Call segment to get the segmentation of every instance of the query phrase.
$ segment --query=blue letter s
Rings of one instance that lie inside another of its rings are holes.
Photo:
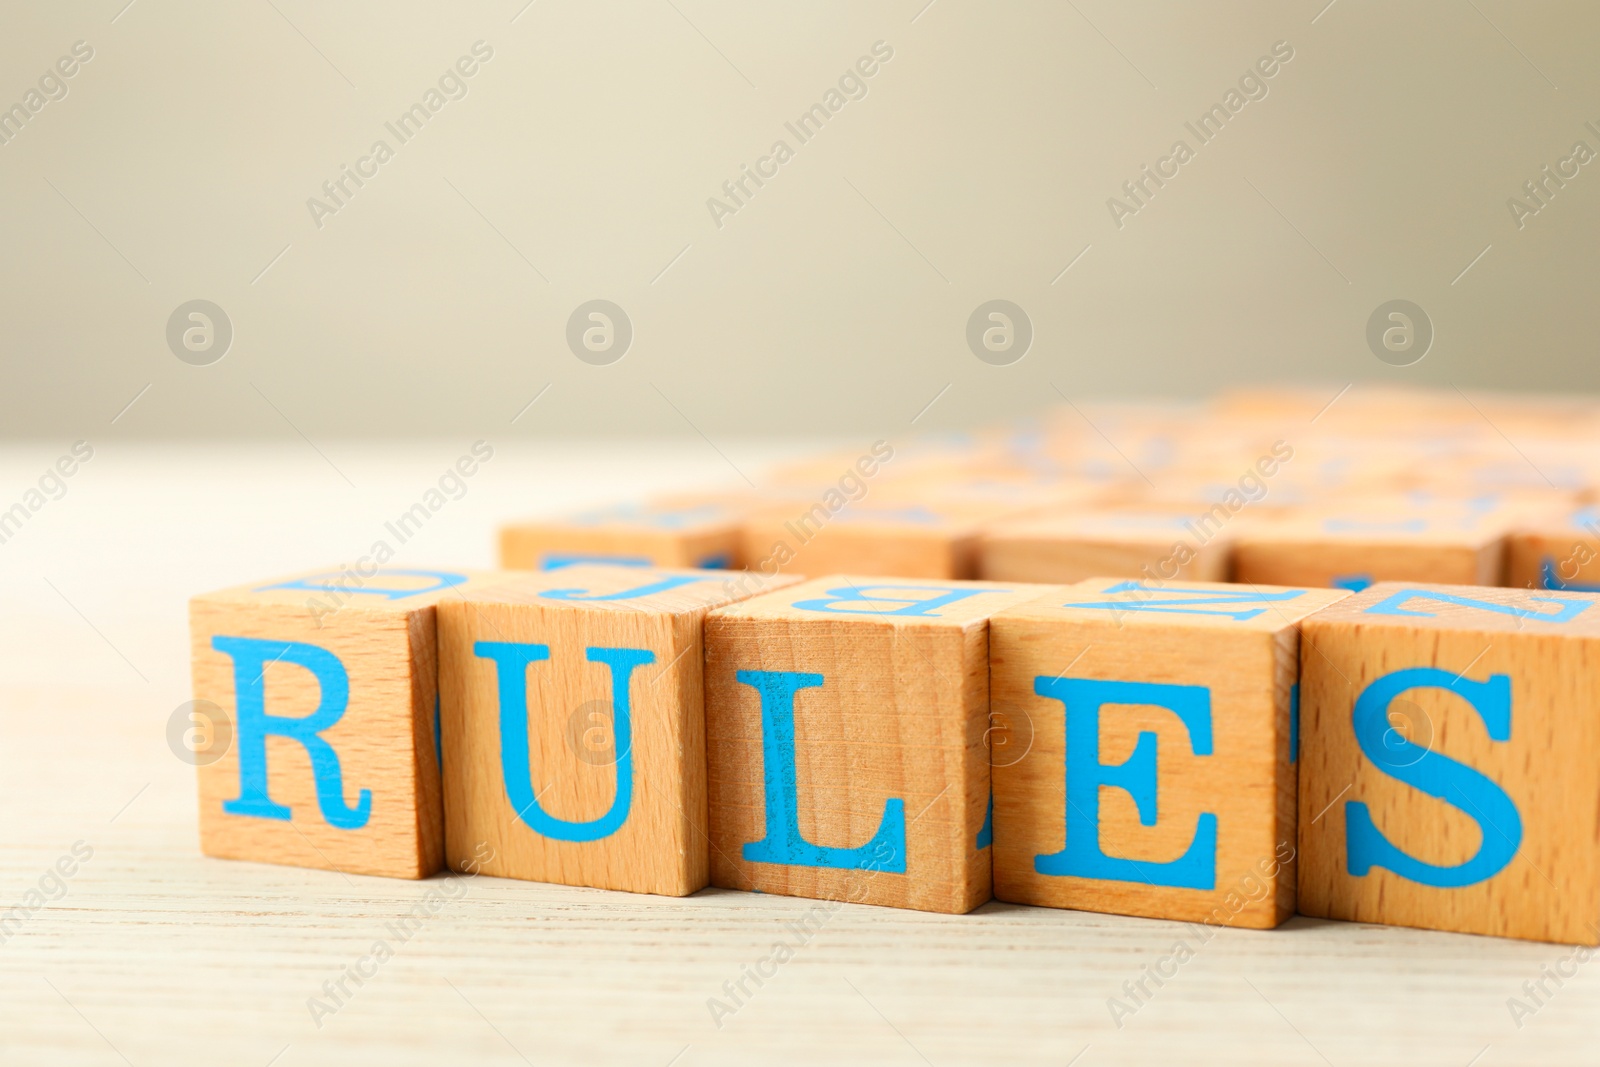
[[[1397,670],[1372,681],[1355,701],[1352,716],[1354,732],[1363,753],[1388,775],[1449,804],[1471,817],[1481,829],[1482,841],[1476,854],[1463,864],[1449,867],[1428,864],[1401,851],[1376,828],[1366,803],[1351,801],[1346,804],[1347,867],[1351,876],[1364,877],[1376,865],[1412,881],[1440,888],[1460,888],[1484,881],[1501,871],[1517,853],[1522,837],[1522,823],[1515,804],[1499,785],[1474,769],[1397,735],[1390,739],[1389,703],[1406,690],[1421,687],[1441,688],[1461,694],[1480,715],[1491,739],[1502,742],[1511,739],[1511,683],[1508,675],[1492,675],[1484,682],[1463,680],[1446,670],[1429,667]]]

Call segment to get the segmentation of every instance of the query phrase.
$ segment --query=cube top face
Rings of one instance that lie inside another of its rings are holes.
[[[1003,617],[1045,624],[1054,622],[1136,628],[1212,628],[1226,631],[1275,633],[1294,630],[1303,619],[1352,595],[1347,590],[1322,588],[1301,588],[1181,581],[1154,583],[1103,576],[1058,589],[1004,611]]]
[[[1379,582],[1325,609],[1309,624],[1321,633],[1336,627],[1387,630],[1453,631],[1492,638],[1501,634],[1569,638],[1600,636],[1600,596],[1587,592],[1540,590],[1396,582]]]
[[[1264,542],[1317,543],[1476,548],[1494,544],[1505,536],[1514,519],[1501,509],[1476,510],[1463,501],[1461,506],[1410,507],[1385,499],[1375,504],[1355,500],[1346,505],[1332,505],[1262,523],[1249,531],[1243,539]]]
[[[1278,925],[1294,911],[1295,791],[1294,685],[1298,675],[1298,628],[1303,618],[1351,594],[1343,590],[1265,588],[1201,582],[1165,583],[1159,589],[1105,578],[1083,582],[998,614],[990,622],[996,897],[1013,902],[1264,928]]]
[[[733,573],[723,570],[681,569],[594,564],[580,564],[530,573],[501,574],[498,581],[481,583],[456,598],[468,608],[525,606],[550,611],[584,611],[601,613],[694,616],[761,592],[780,589],[799,580],[785,575],[769,577],[745,572]]]
[[[1593,755],[1600,747],[1600,597],[1585,593],[1382,583],[1306,621],[1302,685],[1300,910],[1318,916],[1570,943],[1600,944],[1600,767]]]
[[[719,886],[951,913],[967,912],[991,896],[988,844],[989,760],[983,737],[988,725],[987,615],[1038,590],[976,583],[833,576],[710,613],[706,625],[706,688],[713,883]]]
[[[1541,589],[1571,589],[1591,592],[1600,590],[1600,508],[1590,506],[1579,510],[1567,509],[1560,513],[1525,522],[1507,540],[1507,586]]]
[[[766,622],[837,624],[891,628],[907,627],[964,630],[983,626],[992,614],[1038,596],[1046,588],[1035,584],[962,581],[939,582],[912,578],[834,575],[801,582],[793,586],[717,610],[712,617],[720,621],[739,620]]]
[[[443,832],[435,742],[436,676],[436,604],[500,580],[496,573],[370,567],[371,573],[343,570],[312,572],[196,596],[190,603],[193,681],[196,700],[212,702],[229,730],[229,743],[219,757],[198,759],[201,847],[209,855],[400,877],[425,877],[441,864]]]
[[[1589,505],[1580,508],[1576,507],[1557,510],[1548,513],[1536,520],[1528,520],[1522,524],[1524,528],[1541,532],[1569,534],[1575,536],[1586,536],[1593,539],[1600,539],[1600,506]]]
[[[504,579],[504,572],[452,569],[375,566],[349,567],[307,571],[280,578],[244,584],[194,596],[191,601],[219,605],[243,605],[300,609],[313,627],[318,627],[346,613],[404,615]]]
[[[1182,508],[1130,507],[1067,512],[1025,517],[993,525],[986,533],[986,540],[1028,540],[1146,545],[1155,549],[1166,549],[1179,539],[1193,539],[1194,511]]]

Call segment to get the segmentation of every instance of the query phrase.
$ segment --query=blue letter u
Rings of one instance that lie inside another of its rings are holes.
[[[596,841],[615,833],[626,820],[631,807],[632,767],[630,683],[633,668],[655,662],[655,654],[647,650],[587,647],[586,660],[608,665],[611,677],[614,739],[617,753],[615,797],[608,811],[597,819],[579,822],[559,819],[545,812],[539,804],[531,778],[526,670],[529,664],[549,659],[548,645],[478,641],[473,647],[476,656],[494,660],[497,666],[502,773],[507,796],[519,818],[539,835],[558,840],[580,842]]]

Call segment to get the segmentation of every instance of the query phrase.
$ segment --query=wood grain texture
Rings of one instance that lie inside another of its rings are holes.
[[[703,621],[707,610],[738,600],[755,588],[776,589],[796,581],[785,577],[736,585],[726,573],[581,564],[518,577],[449,601],[440,610],[440,672],[448,857],[452,870],[480,861],[484,874],[681,897],[708,884],[703,689]],[[507,740],[497,661],[473,652],[479,641],[542,645],[548,658],[525,664],[514,684],[524,688],[529,799],[514,805],[503,756]],[[613,832],[593,840],[567,839],[537,830],[530,808],[567,823],[593,823],[615,808],[625,817]],[[623,649],[649,658],[628,672],[629,723],[624,743],[613,668],[589,655],[590,649]],[[631,788],[618,799],[624,774]]]
[[[437,584],[434,578],[381,570],[346,584],[354,593],[271,587],[296,580],[334,581],[341,571],[313,571],[196,596],[190,602],[193,698],[215,704],[229,725],[237,721],[236,662],[211,644],[218,635],[310,644],[336,655],[348,677],[349,699],[341,718],[319,734],[338,756],[346,805],[357,806],[362,789],[371,791],[371,815],[360,829],[343,829],[330,822],[321,810],[309,750],[295,738],[271,735],[265,738],[268,797],[292,812],[288,820],[227,813],[223,803],[242,796],[238,737],[215,761],[199,765],[201,849],[215,856],[409,878],[422,878],[438,870],[444,853],[441,797],[434,741],[437,662],[435,606],[440,599],[497,579],[492,572],[455,573],[462,585],[393,599],[385,590],[425,589]],[[266,715],[299,719],[316,713],[325,695],[315,674],[294,662],[269,660],[259,673]]]
[[[985,531],[980,550],[979,575],[985,580],[1069,584],[1103,575],[1158,581],[1223,581],[1229,578],[1232,529],[1195,531],[1194,523],[1205,509],[1163,511],[1156,508],[1128,508],[1032,517],[996,524]]]
[[[1290,731],[1291,691],[1298,677],[1299,626],[1305,617],[1349,595],[1343,591],[1182,582],[1130,589],[1126,580],[1100,577],[1003,611],[990,619],[993,714],[1007,728],[1007,744],[993,749],[995,897],[1012,902],[1256,928],[1276,927],[1293,914],[1296,782]],[[1194,731],[1170,709],[1134,702],[1108,702],[1099,709],[1099,763],[1111,767],[1127,762],[1144,734],[1154,735],[1154,825],[1145,824],[1127,789],[1100,786],[1097,837],[1099,852],[1140,864],[1126,880],[1040,872],[1035,859],[1062,852],[1067,836],[1067,707],[1062,700],[1038,693],[1036,684],[1065,678],[1203,688],[1208,706],[1212,751],[1203,754]],[[1151,865],[1175,862],[1195,843],[1203,814],[1215,817],[1212,889],[1150,884],[1161,877]]]
[[[1600,741],[1600,599],[1591,594],[1381,583],[1306,621],[1303,650],[1300,911],[1313,916],[1592,945],[1600,942],[1600,769],[1594,756]],[[1515,854],[1498,873],[1474,884],[1448,888],[1422,884],[1378,865],[1359,877],[1350,872],[1348,830],[1352,804],[1366,805],[1376,829],[1407,855],[1443,868],[1467,863],[1491,836],[1514,841],[1514,829],[1476,802],[1431,797],[1401,779],[1404,771],[1417,768],[1422,750],[1465,764],[1503,790],[1517,808],[1523,834]],[[1388,704],[1388,725],[1417,750],[1386,747],[1382,765],[1359,746],[1351,718],[1356,700],[1375,680],[1400,669],[1441,668],[1443,684],[1405,690]],[[1461,692],[1464,683],[1489,681],[1498,674],[1510,678],[1510,737],[1498,742]],[[1431,591],[1515,609],[1516,615],[1421,598],[1402,605],[1411,615],[1374,614],[1372,609],[1403,590]],[[1576,601],[1590,605],[1568,622],[1558,624],[1539,618]]]
[[[937,593],[916,580],[832,576],[716,611],[707,620],[706,689],[713,884],[730,888],[955,913],[967,912],[991,897],[989,852],[977,844],[989,800],[989,761],[984,737],[988,724],[988,615],[1036,594],[1036,588],[953,582],[930,588],[974,594],[920,618],[878,614],[822,614],[794,605],[799,601],[839,598],[840,607],[874,610],[861,596],[883,597],[882,610],[894,610]],[[900,802],[904,824],[903,853],[876,856],[861,870],[746,860],[744,847],[767,837],[766,775],[779,773],[765,766],[761,695],[736,675],[751,670],[820,674],[822,684],[794,693],[794,745],[778,757],[794,759],[800,836],[811,844],[843,849],[863,847],[885,822],[887,803]],[[902,862],[903,874],[891,869],[885,859]]]

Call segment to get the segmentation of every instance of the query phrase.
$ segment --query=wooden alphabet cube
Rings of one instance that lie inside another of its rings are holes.
[[[197,754],[201,845],[206,855],[419,879],[439,869],[443,854],[443,820],[436,741],[437,675],[436,606],[499,578],[488,573],[357,566],[337,571],[317,572],[195,596],[190,603],[194,697],[216,707],[212,748]]]
[[[670,497],[647,503],[599,509],[567,517],[507,524],[500,530],[500,564],[513,571],[554,569],[581,563],[607,563],[616,565],[732,569],[742,566],[739,531],[745,502],[733,496]]]
[[[1567,509],[1522,523],[1507,539],[1507,585],[1512,587],[1600,592],[1600,508],[1591,506],[1581,509]]]
[[[1038,587],[833,575],[712,612],[707,619],[706,688],[713,883],[721,887],[963,914],[990,898],[988,729],[989,723],[988,616],[1038,594]]]
[[[976,574],[978,540],[983,526],[1016,511],[1012,505],[967,501],[861,499],[856,502],[836,493],[763,506],[749,516],[743,530],[744,560],[767,574],[778,568],[801,574],[861,573],[935,579],[970,579]]]
[[[994,524],[986,530],[981,544],[979,572],[984,580],[1069,584],[1106,575],[1153,581],[1222,581],[1228,579],[1233,530],[1222,523],[1209,524],[1203,512],[1131,508],[1043,515]]]
[[[452,864],[469,860],[483,842],[494,851],[481,872],[514,878],[680,897],[706,886],[708,841],[702,677],[704,616],[711,608],[795,581],[715,571],[576,565],[551,571],[515,575],[440,606],[440,671],[447,854]]]
[[[1299,910],[1313,916],[1568,943],[1600,944],[1600,636],[1600,595],[1572,592],[1380,583],[1306,620],[1302,655]]]
[[[1241,533],[1234,547],[1234,580],[1243,583],[1321,586],[1360,590],[1377,581],[1392,580],[1484,585],[1499,584],[1503,571],[1505,538],[1513,523],[1510,515],[1475,510],[1462,503],[1452,507],[1426,507],[1358,502],[1342,508],[1332,508],[1254,525]]]
[[[1351,594],[1345,591],[1177,582],[1156,586],[1102,577],[999,612],[990,621],[991,690],[995,720],[1008,731],[1007,744],[993,747],[995,897],[1008,902],[1257,928],[1275,927],[1295,912],[1296,784],[1295,702],[1300,628],[1305,617]]]

